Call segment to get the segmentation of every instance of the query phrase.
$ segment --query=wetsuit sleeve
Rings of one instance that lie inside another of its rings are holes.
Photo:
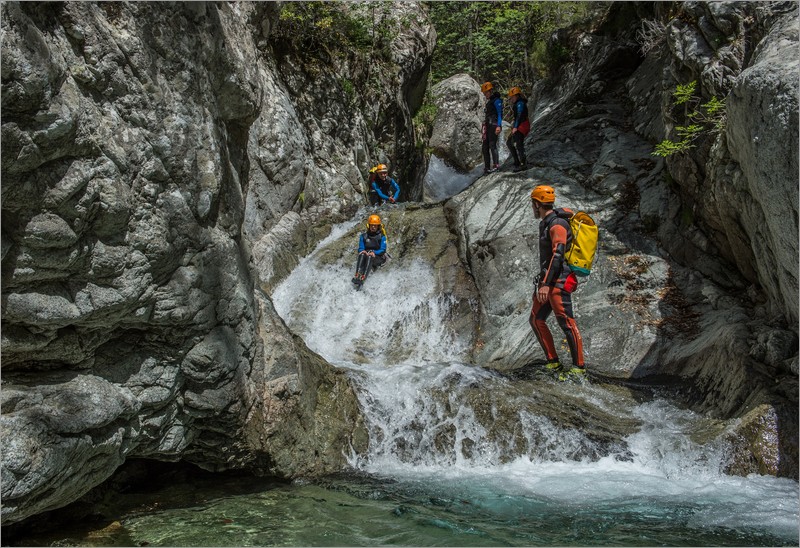
[[[495,101],[495,105],[497,113],[497,125],[502,127],[502,99],[498,98]]]
[[[524,106],[521,101],[517,101],[515,107],[516,113],[514,117],[514,123],[513,127],[518,128],[520,124],[520,120],[522,119],[522,115]]]
[[[387,246],[387,241],[385,236],[381,236],[381,240],[380,247],[375,252],[376,255],[380,255],[386,252]]]
[[[359,245],[358,252],[360,253],[365,250],[365,248],[364,235],[362,234],[359,239]]]
[[[398,183],[393,179],[391,179],[391,184],[393,189],[395,190],[393,198],[395,200],[397,200],[399,196],[400,190]]]
[[[543,279],[545,285],[553,286],[561,274],[568,235],[567,230],[564,226],[557,223],[555,223],[550,227],[549,232],[553,251],[551,261]]]
[[[388,196],[387,196],[382,192],[377,184],[377,182],[373,182],[372,185],[373,190],[375,190],[378,195],[381,199],[386,200],[388,199]]]

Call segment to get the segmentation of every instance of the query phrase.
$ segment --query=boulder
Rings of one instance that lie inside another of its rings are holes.
[[[483,109],[485,100],[480,90],[480,84],[467,74],[457,74],[438,83],[431,88],[436,113],[429,145],[435,155],[460,172],[469,172],[482,160],[481,126],[483,119]]]
[[[739,247],[751,250],[741,256],[772,266],[773,282],[763,282],[767,288],[793,283],[797,260],[784,268],[776,257],[791,253],[794,243],[782,246],[761,242],[740,226],[744,217],[764,206],[735,201],[760,179],[754,175],[761,164],[751,158],[746,170],[727,151],[725,139],[692,152],[692,156],[662,161],[652,157],[653,145],[634,131],[654,136],[671,121],[649,122],[647,116],[662,116],[653,106],[663,74],[657,62],[640,61],[631,49],[638,46],[623,34],[576,35],[568,46],[576,48],[575,62],[564,66],[556,78],[541,82],[533,95],[534,140],[528,151],[535,166],[523,175],[498,173],[484,177],[446,203],[447,216],[458,235],[459,256],[468,264],[480,294],[480,338],[476,345],[475,362],[488,367],[517,367],[544,357],[528,325],[533,279],[538,269],[538,222],[532,216],[528,194],[535,184],[554,185],[559,205],[588,211],[600,226],[599,254],[592,272],[573,295],[576,321],[581,331],[588,368],[603,377],[651,382],[665,378],[682,387],[688,404],[703,412],[728,419],[745,416],[761,405],[770,405],[777,420],[762,422],[768,432],[759,443],[739,444],[756,462],[766,460],[755,453],[780,455],[780,474],[796,478],[797,453],[790,450],[797,436],[796,421],[787,410],[796,407],[796,325],[777,317],[768,297],[749,284],[759,279],[759,268],[733,256]],[[774,22],[763,47],[754,49],[751,74],[747,59],[740,58],[742,72],[717,79],[720,86],[751,79],[756,90],[761,85],[776,109],[758,111],[764,127],[773,127],[784,142],[791,142],[794,101],[776,90],[796,88],[796,71],[791,64],[770,69],[770,44],[789,43],[797,36],[787,31],[797,12],[783,4],[761,20]],[[796,175],[789,175],[797,154],[784,155],[780,178],[756,201],[782,200],[783,218],[796,219]],[[748,15],[719,9],[703,21],[735,19],[743,23]],[[764,164],[770,165],[770,148],[745,146],[743,137],[732,136],[745,150],[765,151]],[[762,240],[773,238],[765,220],[752,219]],[[685,62],[704,67],[701,49],[690,55],[682,46]],[[633,103],[643,110],[627,110],[626,102],[634,90]],[[557,341],[562,337],[554,319],[549,323]],[[693,39],[705,47],[704,28]],[[742,97],[758,97],[742,84]],[[561,360],[568,359],[568,349],[561,344]],[[741,127],[745,128],[745,105],[741,106]],[[678,28],[691,17],[673,21]],[[630,117],[636,122],[630,125],[619,122]],[[663,49],[654,51],[655,58],[666,54]],[[733,470],[753,470],[749,464]]]

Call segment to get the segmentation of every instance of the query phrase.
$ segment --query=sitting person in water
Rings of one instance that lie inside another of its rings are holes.
[[[380,217],[376,213],[369,216],[367,224],[367,231],[360,235],[358,253],[356,272],[352,280],[353,284],[360,288],[370,271],[375,269],[384,264],[386,260],[387,241]]]
[[[375,168],[376,177],[370,176],[370,181],[369,200],[371,205],[376,206],[381,205],[386,202],[392,203],[396,203],[399,197],[400,192],[400,188],[397,182],[392,178],[388,176],[388,167],[384,164],[380,164]]]

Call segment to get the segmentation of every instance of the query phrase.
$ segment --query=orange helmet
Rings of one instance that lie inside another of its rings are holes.
[[[555,191],[552,186],[544,185],[537,185],[531,192],[531,199],[539,202],[545,204],[551,204],[555,202]]]
[[[508,97],[511,97],[518,94],[521,94],[522,92],[520,88],[515,86],[516,87],[512,87],[508,92]]]
[[[377,167],[376,171],[379,173],[388,173],[388,167],[384,164],[379,164]]]
[[[367,225],[377,225],[377,226],[381,225],[381,220],[379,216],[375,214],[373,214],[369,216]]]
[[[493,89],[493,86],[490,81],[489,83],[488,81],[481,85],[481,92],[484,92],[489,91]]]

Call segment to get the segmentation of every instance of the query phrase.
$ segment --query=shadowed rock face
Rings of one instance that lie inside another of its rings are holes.
[[[199,3],[28,3],[4,5],[2,72],[2,350],[3,524],[69,503],[108,477],[128,457],[190,461],[208,469],[246,468],[287,477],[339,470],[347,451],[364,447],[359,412],[348,381],[288,332],[259,287],[267,286],[272,273],[262,275],[251,255],[252,248],[271,257],[282,247],[261,242],[270,230],[303,210],[302,225],[289,240],[315,239],[314,223],[350,213],[363,202],[363,175],[377,158],[396,157],[410,163],[410,101],[428,64],[435,37],[421,9],[383,10],[381,18],[408,20],[387,49],[394,63],[380,63],[376,85],[400,84],[401,92],[358,103],[342,101],[330,88],[349,69],[342,60],[324,65],[284,52],[279,59],[271,54],[269,38],[279,12],[278,4],[209,4]],[[377,133],[366,126],[374,111],[395,113]],[[306,251],[301,244],[292,250],[288,266]],[[413,181],[405,181],[405,193],[414,194]]]

